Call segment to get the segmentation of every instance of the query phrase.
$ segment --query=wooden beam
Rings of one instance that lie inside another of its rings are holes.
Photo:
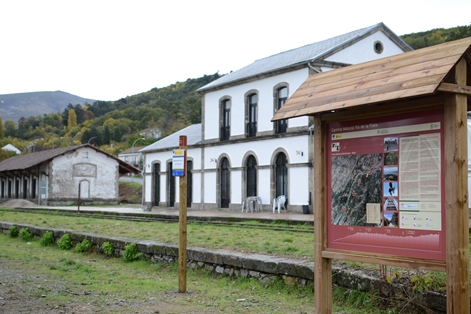
[[[328,123],[333,122],[359,119],[372,118],[380,116],[400,114],[406,114],[415,111],[423,111],[427,110],[440,109],[443,107],[444,99],[444,94],[440,93],[432,96],[409,99],[401,99],[373,105],[369,105],[352,108],[351,109],[325,113],[322,114],[322,120]]]
[[[377,254],[371,254],[363,252],[359,253],[354,251],[347,251],[330,249],[322,253],[323,257],[327,258],[360,262],[378,264],[399,267],[421,269],[440,271],[446,272],[446,266],[445,261],[421,259],[417,258],[409,258],[402,256],[396,256]]]
[[[471,86],[463,86],[456,84],[446,83],[444,82],[443,84],[442,82],[438,88],[438,91],[447,92],[453,93],[466,95],[471,96]]]
[[[445,143],[445,192],[446,230],[446,260],[447,282],[447,314],[470,313],[469,268],[469,233],[467,167],[467,95],[453,94],[446,98],[444,107]],[[466,86],[466,59],[461,59],[455,68],[455,80],[458,85]]]
[[[469,50],[464,54],[464,58],[467,60],[468,64],[471,64],[471,50],[467,49]]]
[[[314,253],[315,257],[314,274],[314,282],[315,304],[316,313],[328,314],[332,312],[332,259],[322,257],[322,253],[327,246],[327,200],[326,171],[327,167],[326,156],[326,140],[327,134],[326,127],[326,123],[321,120],[321,115],[317,113],[314,117],[314,210]]]

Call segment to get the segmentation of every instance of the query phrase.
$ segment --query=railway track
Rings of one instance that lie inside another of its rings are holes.
[[[238,228],[259,229],[279,231],[284,231],[300,233],[313,233],[314,229],[312,224],[300,222],[258,219],[242,219],[231,217],[198,217],[191,216],[187,217],[187,224],[202,224],[216,226],[221,226]],[[132,215],[120,213],[88,212],[76,212],[60,210],[44,210],[20,208],[14,209],[2,209],[7,211],[22,212],[35,214],[58,215],[73,217],[100,219],[122,220],[126,221],[143,222],[153,222],[178,223],[179,216],[146,214],[142,215]]]

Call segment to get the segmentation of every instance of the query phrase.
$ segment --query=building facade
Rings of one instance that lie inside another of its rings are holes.
[[[31,201],[39,205],[65,205],[76,203],[79,197],[85,203],[117,203],[119,199],[119,189],[118,180],[120,176],[129,173],[140,173],[138,169],[91,145],[85,144],[84,145],[53,149],[22,155],[4,160],[0,164],[0,201],[6,201],[12,199],[23,199]]]
[[[248,197],[256,196],[261,198],[263,210],[271,210],[275,198],[284,194],[288,211],[301,212],[303,205],[311,205],[313,200],[312,190],[313,174],[312,168],[314,148],[312,138],[313,123],[310,116],[274,122],[270,122],[273,116],[309,76],[354,64],[395,55],[412,49],[383,24],[379,24],[258,60],[251,64],[204,86],[197,91],[202,95],[202,121],[199,136],[193,136],[194,140],[188,143],[189,190],[187,204],[189,208],[206,210],[213,209],[240,210]],[[178,179],[171,176],[172,149],[178,148],[178,138],[173,137],[173,141],[159,141],[141,150],[145,157],[144,201],[147,206],[158,206],[173,207],[178,205]],[[195,127],[186,131],[196,131]],[[184,130],[176,133],[184,134]]]

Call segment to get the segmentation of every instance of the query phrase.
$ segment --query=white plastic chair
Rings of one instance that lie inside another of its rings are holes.
[[[286,196],[284,195],[280,195],[282,196],[279,196],[273,200],[273,212],[274,214],[277,207],[278,211],[278,214],[280,214],[280,210],[282,206],[284,210],[286,210],[285,205],[286,200]]]
[[[247,214],[250,209],[251,212],[256,211],[261,211],[262,209],[262,201],[261,197],[256,196],[247,197],[247,198],[245,202],[242,202],[242,212],[244,212],[244,207],[245,207]]]

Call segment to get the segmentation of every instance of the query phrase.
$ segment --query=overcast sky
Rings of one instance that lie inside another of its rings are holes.
[[[434,0],[358,1],[346,0],[320,1],[316,0],[262,1],[255,0],[219,1],[195,0],[111,1],[97,0],[63,1],[35,0],[25,1],[17,0],[13,1],[1,0],[0,5],[0,94],[61,90],[81,97],[102,100],[113,100],[147,91],[155,87],[164,87],[176,82],[218,72],[223,74],[236,70],[261,58],[382,22],[398,35],[429,30],[435,28],[446,28],[471,24],[471,0]]]

